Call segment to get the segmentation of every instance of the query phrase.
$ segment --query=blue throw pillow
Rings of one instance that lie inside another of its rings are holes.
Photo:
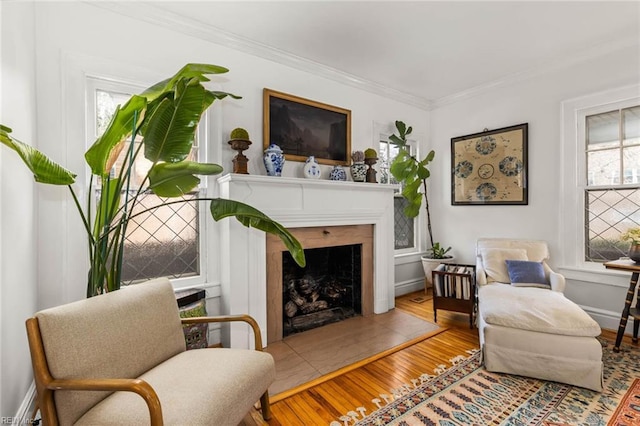
[[[505,260],[510,280],[513,286],[532,287],[537,287],[549,289],[550,285],[547,280],[542,262],[538,262],[517,260]]]

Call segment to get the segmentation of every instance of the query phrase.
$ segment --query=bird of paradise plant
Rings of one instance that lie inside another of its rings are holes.
[[[90,261],[86,297],[120,289],[124,244],[129,221],[142,214],[165,205],[188,202],[183,199],[174,199],[149,208],[135,208],[144,194],[149,192],[169,199],[182,196],[197,187],[200,181],[199,175],[214,175],[224,170],[219,164],[194,162],[187,158],[195,139],[196,129],[202,115],[216,99],[221,100],[228,96],[237,99],[241,97],[225,92],[209,90],[202,84],[210,79],[206,75],[228,73],[225,67],[207,64],[187,64],[173,76],[150,87],[138,95],[134,95],[123,105],[117,107],[106,130],[85,153],[85,160],[91,171],[87,201],[84,209],[73,187],[77,175],[48,158],[45,154],[13,137],[11,128],[0,124],[0,142],[15,151],[33,174],[36,182],[68,187],[87,234]],[[299,266],[305,266],[304,252],[299,242],[286,228],[251,206],[229,199],[197,197],[187,201],[209,201],[211,215],[215,221],[228,217],[234,217],[243,224],[279,236]],[[133,164],[141,154],[153,164],[139,186],[133,184]],[[121,152],[126,149],[126,156],[117,176],[111,176],[112,169]],[[99,178],[101,189],[93,213],[92,204],[93,185]],[[137,136],[142,137],[142,143],[133,143]]]

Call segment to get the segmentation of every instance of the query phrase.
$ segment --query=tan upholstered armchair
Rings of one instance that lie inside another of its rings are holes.
[[[145,425],[237,425],[260,398],[263,418],[270,418],[268,388],[275,378],[274,358],[262,350],[261,336],[255,320],[247,315],[180,319],[173,289],[167,279],[158,279],[110,293],[39,312],[26,323],[40,411],[45,425]],[[182,327],[182,323],[244,321],[254,329],[256,350],[220,348],[195,349],[187,351]]]

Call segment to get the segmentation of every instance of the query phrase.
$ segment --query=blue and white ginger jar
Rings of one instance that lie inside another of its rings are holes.
[[[330,174],[329,178],[330,180],[339,181],[346,181],[347,179],[347,175],[345,171],[341,166],[337,165],[335,165],[331,171]]]
[[[351,175],[354,182],[363,182],[366,180],[366,176],[367,166],[363,163],[365,162],[357,162],[353,164],[352,164],[350,168]]]
[[[319,164],[314,156],[309,156],[305,162],[303,169],[304,177],[309,178],[315,179],[319,179],[321,175],[321,169]]]
[[[263,158],[264,163],[268,176],[281,176],[282,171],[285,161],[284,154],[282,150],[278,145],[274,144],[270,144],[268,148],[265,150]]]

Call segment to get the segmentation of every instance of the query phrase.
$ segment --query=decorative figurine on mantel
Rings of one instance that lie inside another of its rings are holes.
[[[319,179],[321,176],[321,169],[319,164],[315,158],[316,157],[312,155],[307,158],[303,167],[303,174],[305,178]]]
[[[339,165],[335,165],[331,171],[330,174],[329,179],[335,181],[345,181],[347,180],[347,176],[345,170]]]
[[[353,163],[350,168],[351,175],[354,182],[364,182],[366,177],[366,165],[364,164],[365,156],[364,151],[353,151],[351,156]]]
[[[377,163],[377,152],[373,148],[365,149],[365,157],[364,162],[368,167],[366,174],[366,182],[371,183],[377,183],[376,174],[376,170],[372,166]]]
[[[230,139],[228,142],[232,149],[239,153],[233,158],[233,173],[244,174],[249,174],[247,165],[249,160],[243,153],[244,150],[248,149],[252,142],[250,141],[248,132],[242,128],[235,128],[230,135]]]
[[[264,152],[263,160],[268,176],[281,176],[282,171],[285,161],[285,157],[283,152],[281,148],[276,144],[272,143]]]

